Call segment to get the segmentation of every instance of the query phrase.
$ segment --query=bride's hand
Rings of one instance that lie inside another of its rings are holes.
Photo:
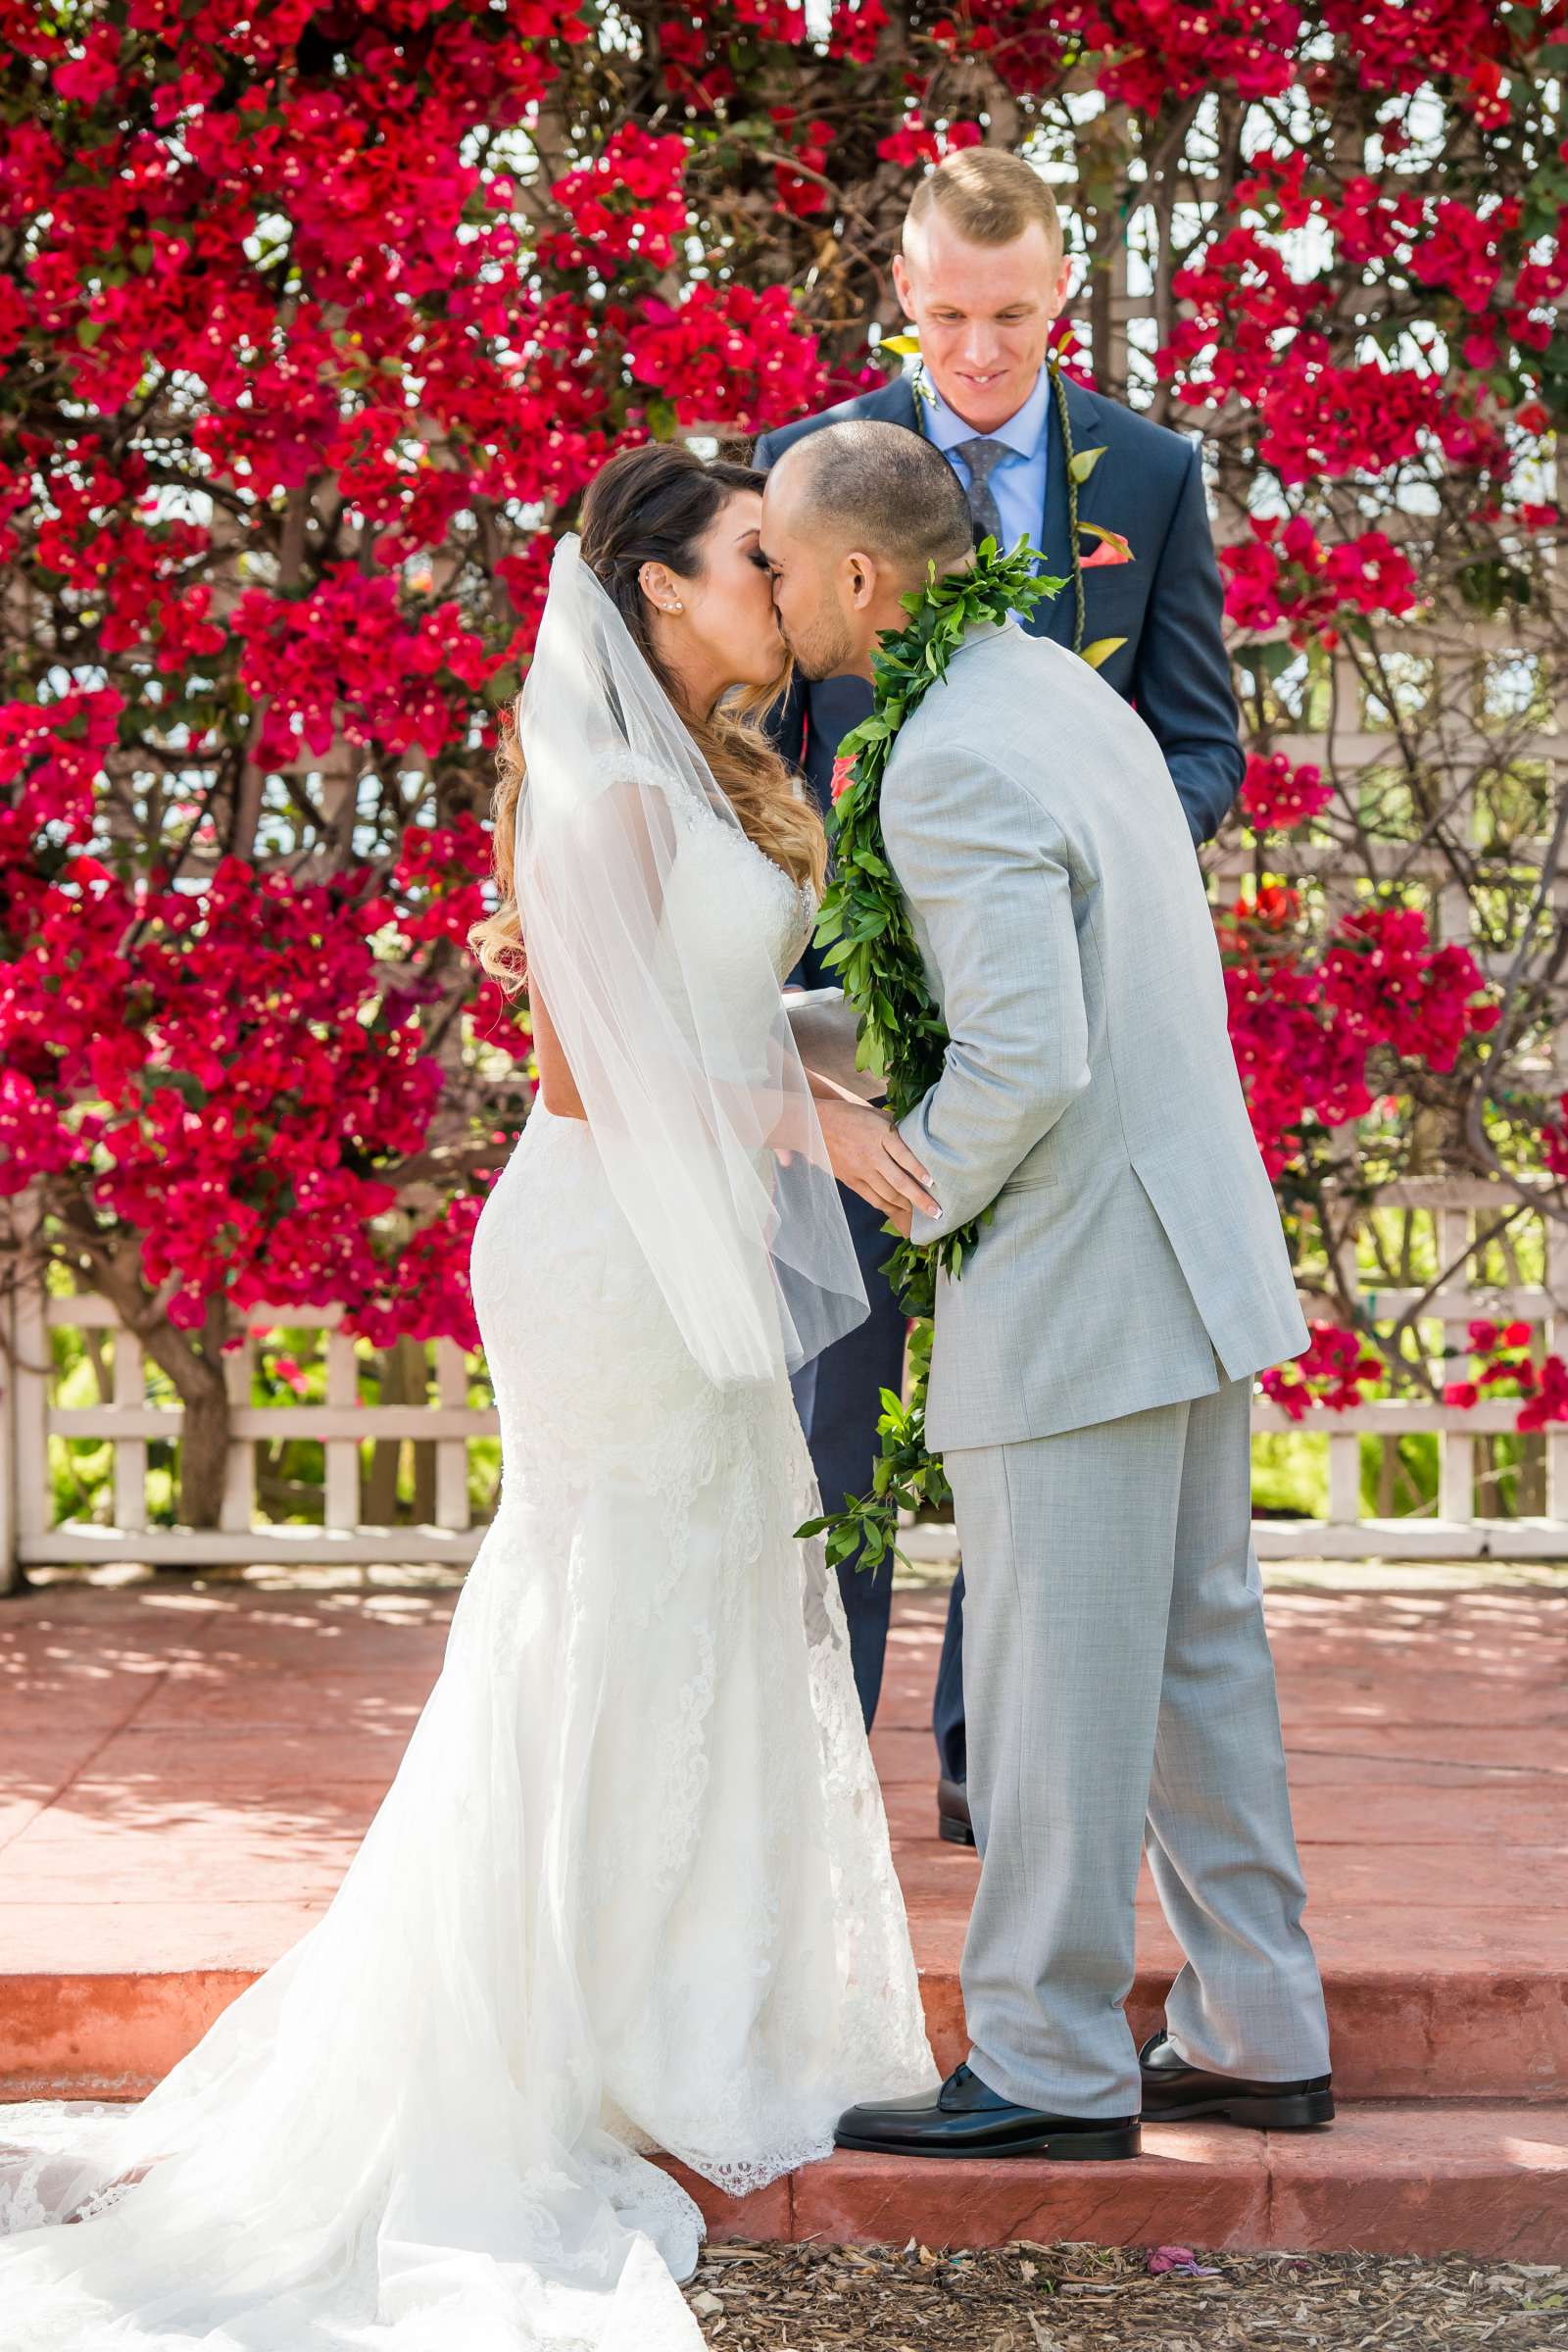
[[[938,1217],[941,1207],[927,1188],[929,1175],[884,1112],[843,1098],[817,1101],[817,1108],[831,1165],[836,1178],[881,1209],[901,1234],[908,1238],[913,1206]]]

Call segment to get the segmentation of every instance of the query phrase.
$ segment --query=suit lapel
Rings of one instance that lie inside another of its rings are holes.
[[[865,418],[895,423],[910,429],[919,430],[911,382],[906,374],[901,373],[882,386],[863,396],[858,405],[858,415]]]
[[[1031,632],[1071,647],[1075,616],[1071,574],[1072,554],[1068,524],[1067,463],[1057,403],[1054,395],[1049,412],[1050,456],[1043,548],[1046,571],[1066,583],[1056,597],[1044,607],[1038,607],[1025,624]],[[1062,380],[1074,448],[1078,452],[1103,444],[1102,405],[1097,395],[1065,376]],[[1098,519],[1097,510],[1107,461],[1102,461],[1079,491],[1079,522]]]

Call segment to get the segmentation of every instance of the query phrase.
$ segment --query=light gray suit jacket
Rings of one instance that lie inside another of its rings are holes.
[[[942,1216],[913,1215],[913,1239],[926,1243],[998,1203],[956,1279],[940,1277],[926,1428],[937,1449],[1004,1444],[1057,1433],[1200,1395],[1303,1350],[1308,1344],[1273,1192],[1249,1121],[1227,1026],[1225,991],[1212,919],[1183,813],[1152,733],[1114,690],[1073,653],[1011,625],[975,629],[899,734],[881,791],[883,836],[950,1038],[942,1077],[901,1128],[931,1176]]]

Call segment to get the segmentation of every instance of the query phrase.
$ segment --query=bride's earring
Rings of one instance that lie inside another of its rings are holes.
[[[684,612],[684,601],[671,593],[667,571],[661,577],[663,567],[650,563],[643,565],[639,571],[638,580],[643,592],[658,611],[666,615]]]

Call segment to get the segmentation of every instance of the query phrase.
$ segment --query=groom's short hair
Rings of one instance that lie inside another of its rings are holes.
[[[795,444],[790,454],[803,473],[802,487],[810,514],[840,553],[858,549],[885,564],[910,585],[924,582],[928,563],[940,571],[961,563],[974,549],[973,523],[965,494],[947,459],[916,431],[887,422],[856,418],[824,427]]]

